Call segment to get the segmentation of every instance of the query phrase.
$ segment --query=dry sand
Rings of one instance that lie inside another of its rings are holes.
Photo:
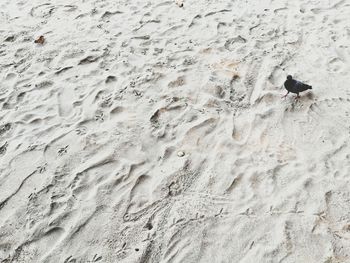
[[[313,262],[317,263],[350,262],[350,87],[350,1],[310,0],[161,1],[111,0],[1,0],[0,8],[0,262],[65,262]],[[280,100],[285,91],[282,86],[287,74],[313,85],[313,90],[302,94],[302,98],[297,102],[291,94],[286,100]],[[46,41],[42,44],[33,42],[42,35]]]

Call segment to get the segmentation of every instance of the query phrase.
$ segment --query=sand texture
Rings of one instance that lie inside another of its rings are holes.
[[[262,0],[191,0],[162,1],[158,0],[0,0],[0,262],[51,263],[101,263],[214,262],[325,263],[350,262],[350,3],[346,0]],[[302,93],[298,101],[292,93],[284,100],[280,97],[287,92],[282,86],[288,74],[313,86],[313,90]]]

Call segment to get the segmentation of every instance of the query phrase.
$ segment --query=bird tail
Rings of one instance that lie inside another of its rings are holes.
[[[312,89],[312,86],[309,86],[309,89]]]

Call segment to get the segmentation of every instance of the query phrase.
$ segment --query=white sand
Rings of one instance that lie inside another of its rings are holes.
[[[313,262],[317,263],[350,262],[350,74],[350,1],[303,0],[235,1],[185,0],[182,9],[179,1],[93,0],[1,0],[0,8],[0,262],[143,262]],[[302,98],[297,102],[292,94],[285,100],[280,99],[285,92],[282,85],[288,73],[314,87],[312,91],[302,93]],[[43,45],[33,43],[41,34],[47,39]]]

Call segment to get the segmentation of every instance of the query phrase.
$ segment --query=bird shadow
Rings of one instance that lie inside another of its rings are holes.
[[[305,94],[305,97],[309,99],[309,100],[313,100],[315,97],[314,93],[313,92],[309,92]]]

